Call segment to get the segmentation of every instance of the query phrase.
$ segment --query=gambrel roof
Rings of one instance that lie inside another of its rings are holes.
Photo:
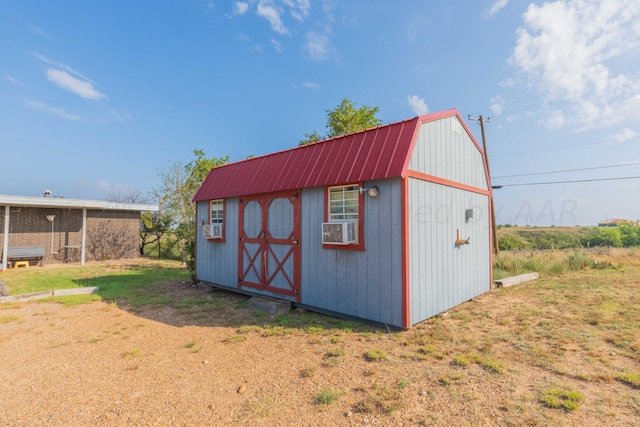
[[[381,126],[315,143],[220,166],[212,169],[192,200],[199,201],[275,192],[319,186],[339,185],[387,178],[405,176],[407,167],[420,125],[426,122],[456,116],[470,134],[456,108],[441,112],[424,115],[403,121]],[[475,140],[478,150],[482,151]]]

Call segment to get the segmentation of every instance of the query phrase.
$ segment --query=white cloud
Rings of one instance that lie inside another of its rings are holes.
[[[491,98],[491,103],[490,108],[493,114],[497,115],[501,115],[503,113],[504,109],[504,101],[501,95],[497,95],[496,97]]]
[[[502,8],[506,6],[509,0],[497,0],[493,5],[490,10],[489,13],[490,16],[495,16]]]
[[[310,0],[282,0],[284,4],[290,7],[290,13],[293,18],[301,22],[309,16],[310,4]]]
[[[10,83],[21,86],[26,86],[26,84],[18,80],[11,75],[7,75],[6,78]]]
[[[565,112],[567,116],[556,111],[542,122],[557,126],[572,125],[579,131],[610,126],[618,122],[622,116],[635,120],[640,119],[640,111],[630,107],[637,105],[636,95],[640,89],[640,78],[612,71],[609,62],[636,54],[640,43],[640,2],[630,2],[626,0],[557,0],[539,5],[531,4],[523,16],[524,24],[517,31],[517,42],[510,61],[520,69],[529,80],[545,97],[547,101],[569,101],[569,107]]]
[[[320,89],[320,85],[318,83],[312,82],[304,82],[303,84],[302,82],[302,87],[303,87],[314,90],[318,90]]]
[[[631,139],[638,137],[638,133],[634,131],[629,128],[624,128],[623,130],[611,136],[610,138],[613,142],[620,143],[624,142]]]
[[[262,17],[268,20],[271,26],[272,30],[280,34],[289,34],[289,32],[283,23],[281,17],[282,9],[275,6],[272,0],[260,0],[257,6],[257,14]]]
[[[69,66],[65,64],[51,60],[41,54],[37,52],[28,53],[33,56],[42,62],[60,69],[67,71],[67,72],[93,84],[95,84],[95,82],[87,77],[78,72]]]
[[[130,113],[125,111],[121,111],[113,109],[114,110],[110,110],[106,116],[106,121],[128,122],[132,121],[132,117]]]
[[[51,114],[65,119],[77,121],[81,121],[84,119],[76,114],[69,113],[62,108],[58,107],[53,107],[49,106],[43,102],[30,100],[25,102],[26,106],[33,109]]]
[[[247,12],[249,8],[249,4],[245,2],[237,1],[234,4],[233,13],[236,15],[243,15]]]
[[[271,39],[271,42],[276,52],[281,53],[284,51],[280,42],[274,39]]]
[[[41,37],[48,39],[49,37],[49,35],[43,30],[37,26],[35,25],[30,25],[29,28],[33,33]]]
[[[507,79],[500,81],[498,84],[500,87],[507,88],[515,86],[516,82],[516,80],[512,78],[507,78]]]
[[[538,122],[549,129],[556,129],[564,127],[565,123],[565,117],[562,111],[558,110],[554,110],[548,115],[544,118]]]
[[[55,69],[49,69],[46,73],[48,79],[59,87],[70,91],[86,99],[95,100],[106,98],[106,95],[96,90],[90,82],[81,80],[74,77],[64,71]]]
[[[310,58],[316,60],[322,61],[328,59],[331,45],[328,35],[312,32],[308,32],[305,37],[306,37],[305,49]]]
[[[416,95],[411,95],[407,97],[407,101],[411,108],[414,114],[418,115],[422,115],[428,113],[429,109],[427,105],[424,100],[420,98]]]

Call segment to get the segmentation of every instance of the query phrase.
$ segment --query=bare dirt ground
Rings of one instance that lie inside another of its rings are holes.
[[[352,329],[270,326],[268,317],[254,314],[242,296],[224,292],[205,294],[179,280],[158,284],[158,291],[172,298],[177,303],[139,308],[122,303],[95,302],[69,307],[55,303],[29,302],[0,307],[0,424],[7,426],[56,426],[189,425],[229,426],[238,425],[280,426],[443,425],[519,425],[640,426],[640,393],[630,385],[615,379],[615,372],[640,372],[637,328],[628,351],[622,351],[606,332],[598,332],[591,327],[577,328],[570,322],[575,313],[560,301],[546,301],[552,312],[529,303],[525,287],[536,287],[536,283],[491,292],[407,331],[394,332],[359,325]],[[572,411],[547,407],[540,399],[545,390],[555,387],[578,391],[583,397],[578,409]],[[612,272],[609,279],[626,281],[624,272]],[[313,316],[299,311],[292,316]]]

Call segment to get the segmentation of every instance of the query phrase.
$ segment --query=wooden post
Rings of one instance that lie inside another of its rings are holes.
[[[487,171],[489,178],[489,186],[491,190],[491,177],[485,134],[484,121],[489,122],[490,118],[484,119],[481,114],[477,119],[473,118],[470,116],[468,117],[470,120],[479,121],[481,129],[482,140],[483,144],[484,156],[484,160]],[[497,228],[495,212],[493,197],[493,192],[491,191],[491,201],[490,205],[491,217],[491,226],[493,238],[493,251],[496,256],[499,252],[499,249],[497,232]]]

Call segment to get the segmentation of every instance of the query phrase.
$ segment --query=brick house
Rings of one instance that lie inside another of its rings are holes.
[[[150,204],[123,203],[94,200],[0,195],[0,237],[2,257],[2,271],[10,265],[10,248],[23,247],[44,247],[43,264],[75,262],[84,265],[85,261],[135,258],[139,256],[139,235],[140,213],[146,211],[158,211],[158,206]],[[32,264],[40,260],[30,260]]]

